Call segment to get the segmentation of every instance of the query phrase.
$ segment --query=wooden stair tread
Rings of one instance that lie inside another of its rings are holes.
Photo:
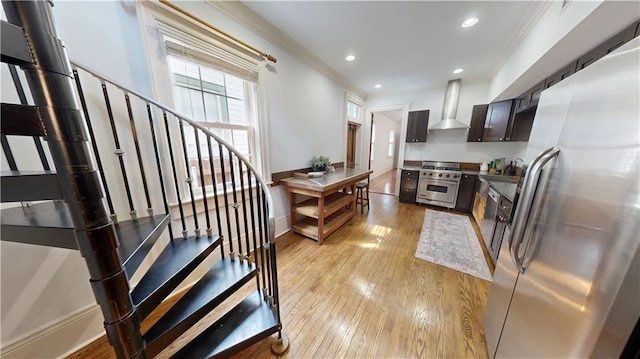
[[[66,204],[58,202],[44,202],[25,207],[20,206],[1,210],[2,240],[70,249],[78,249],[74,234],[74,226]],[[170,221],[169,215],[162,214],[151,217],[144,217],[133,220],[121,221],[114,226],[119,239],[118,251],[128,275],[132,275],[138,267],[164,229]]]
[[[55,172],[46,170],[26,171],[0,171],[1,184],[0,195],[2,203],[26,201],[55,200],[63,199],[57,176]]]
[[[347,205],[352,201],[352,196],[344,193],[336,192],[324,198],[324,212],[325,216],[333,213]],[[318,219],[319,213],[318,199],[314,198],[311,198],[300,203],[295,206],[295,211],[300,214]]]
[[[39,106],[33,106],[17,104],[0,103],[0,110],[1,111],[0,118],[2,118],[0,129],[3,135],[32,136],[46,136],[47,132],[42,120]]]
[[[275,310],[271,305],[264,301],[260,292],[256,291],[241,302],[175,354],[172,358],[224,358],[241,349],[250,346],[280,330],[280,325]]]
[[[161,214],[150,217],[144,217],[133,220],[129,220],[118,222],[115,227],[119,240],[119,245],[117,249],[126,271],[129,276],[133,275],[169,223],[170,221],[170,215],[165,214]]]
[[[166,298],[222,241],[222,237],[215,235],[209,238],[205,235],[197,237],[192,236],[185,239],[181,238],[171,240],[138,283],[131,293],[134,304],[138,306],[138,316],[142,320]]]
[[[217,306],[256,275],[256,266],[245,261],[235,260],[226,257],[217,263],[146,332],[143,337],[147,345],[144,353],[149,357],[153,357],[156,355]]]
[[[0,217],[2,232],[2,240],[29,244],[49,246],[53,247],[71,249],[78,249],[73,230],[74,228],[66,204],[55,202],[46,202],[24,207],[20,206],[4,209],[0,213]]]
[[[31,53],[27,44],[22,27],[10,23],[3,20],[1,22],[1,32],[0,30],[1,38],[0,45],[1,61],[9,64],[22,65],[33,63],[31,56]]]

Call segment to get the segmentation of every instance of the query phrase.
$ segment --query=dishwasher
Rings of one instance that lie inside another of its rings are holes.
[[[489,188],[488,191],[486,205],[481,229],[481,233],[485,244],[488,250],[490,248],[492,239],[496,224],[496,216],[498,209],[498,203],[500,196],[498,192],[491,188]]]

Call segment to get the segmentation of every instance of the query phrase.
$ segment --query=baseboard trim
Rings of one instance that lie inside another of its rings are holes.
[[[290,231],[289,220],[290,215],[285,215],[275,220],[275,236],[276,238]]]
[[[104,334],[103,323],[103,318],[98,305],[92,304],[73,313],[50,325],[42,327],[24,335],[5,345],[0,348],[0,356],[7,359],[14,358],[56,358],[63,357],[88,344]],[[70,351],[70,347],[76,348]]]

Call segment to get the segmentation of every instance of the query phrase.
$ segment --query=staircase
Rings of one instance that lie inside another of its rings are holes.
[[[2,21],[2,62],[8,66],[20,104],[1,103],[2,148],[9,170],[2,172],[1,201],[21,204],[1,211],[2,241],[78,250],[86,262],[94,295],[103,315],[106,334],[118,358],[152,358],[223,303],[237,303],[176,353],[176,358],[209,358],[226,357],[276,333],[278,338],[272,348],[275,354],[285,352],[288,345],[281,333],[272,200],[266,183],[247,159],[208,129],[153,100],[139,94],[79,64],[70,63],[54,28],[49,1],[2,1],[8,22]],[[139,324],[197,268],[208,263],[215,263],[152,327],[142,333]],[[11,138],[24,136],[33,138],[33,148],[11,148]],[[37,166],[17,166],[29,150],[40,162]],[[197,156],[187,148],[186,137],[195,136]],[[96,136],[95,126],[110,128],[110,135]],[[134,286],[129,279],[137,274],[140,278]],[[138,273],[149,262],[143,274]]]

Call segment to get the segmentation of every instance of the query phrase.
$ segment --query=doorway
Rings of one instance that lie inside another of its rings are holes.
[[[347,143],[346,164],[346,168],[354,169],[355,167],[356,150],[356,146],[357,138],[356,140],[357,130],[357,125],[352,123],[348,123],[347,136]]]
[[[400,132],[402,125],[402,118],[403,112],[400,108],[396,110],[378,111],[371,113],[371,135],[369,141],[370,154],[369,158],[370,168],[373,172],[371,176],[370,187],[370,192],[394,195],[396,191],[397,177],[397,166],[400,147]]]

